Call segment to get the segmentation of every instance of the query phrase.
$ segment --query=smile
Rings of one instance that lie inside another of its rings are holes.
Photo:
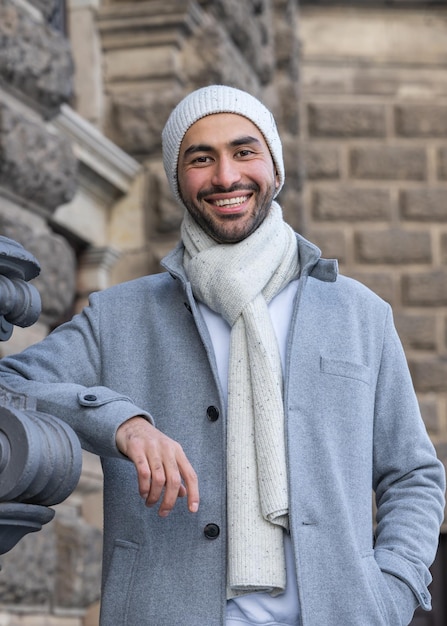
[[[247,199],[251,196],[247,195],[246,196],[242,196],[231,198],[217,200],[213,200],[212,203],[213,204],[218,207],[230,206],[233,207],[240,205],[247,201]]]

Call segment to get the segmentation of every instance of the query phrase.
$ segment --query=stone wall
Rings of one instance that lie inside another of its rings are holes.
[[[75,283],[75,261],[72,247],[48,227],[48,221],[57,206],[70,200],[76,189],[77,164],[69,143],[64,137],[52,132],[48,122],[71,95],[73,67],[69,46],[65,38],[49,27],[47,17],[53,12],[54,4],[45,3],[45,14],[32,4],[17,5],[13,0],[0,0],[0,230],[3,235],[17,239],[38,257],[43,269],[43,277],[36,279],[36,286],[41,290],[43,307],[41,336],[46,335],[47,328],[56,323],[70,305]],[[59,289],[61,281],[65,289]]]
[[[42,338],[70,312],[74,303],[77,277],[77,251],[71,240],[52,226],[56,209],[74,199],[78,184],[78,161],[69,138],[57,131],[53,123],[61,108],[71,97],[74,71],[70,47],[66,37],[49,25],[57,3],[49,1],[32,3],[0,0],[0,234],[18,241],[39,260],[42,271],[34,283],[41,293],[42,314],[38,323],[26,331],[14,331],[11,343],[1,345],[1,354],[19,349]],[[26,536],[12,551],[1,558],[0,587],[0,622],[6,626],[28,624],[80,626],[88,607],[98,599],[102,535],[98,527],[89,523],[82,514],[83,499],[97,483],[86,472],[74,495],[59,506],[55,520],[38,533]]]
[[[402,338],[426,425],[442,459],[447,462],[447,264],[447,8],[415,2],[393,8],[385,7],[379,2],[357,7],[350,3],[316,3],[304,1],[300,3],[301,140],[304,175],[302,220],[304,233],[321,247],[325,256],[338,258],[343,272],[364,282],[392,305],[398,330]]]
[[[0,0],[0,234],[18,241],[40,261],[41,274],[34,282],[42,297],[42,314],[38,323],[28,329],[15,328],[10,342],[0,345],[1,355],[14,352],[40,339],[75,310],[80,290],[107,287],[107,259],[114,256],[108,245],[107,224],[109,206],[124,199],[140,166],[77,116],[67,105],[73,95],[74,66],[68,38],[49,24],[57,8],[56,2],[42,1],[33,3]],[[100,508],[102,482],[98,460],[85,453],[82,477],[76,490],[68,500],[57,507],[55,520],[37,534],[27,535],[12,551],[1,557],[0,588],[0,622],[6,626],[30,625],[37,626],[77,626],[97,623],[96,605],[100,592],[102,538]],[[87,209],[90,224],[98,226],[89,231],[81,227]],[[72,217],[74,207],[78,207],[76,221]]]

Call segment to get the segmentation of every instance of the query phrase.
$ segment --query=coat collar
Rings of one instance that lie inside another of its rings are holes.
[[[296,233],[298,247],[300,266],[300,277],[309,276],[327,282],[335,282],[338,275],[338,264],[336,259],[325,259],[321,258],[321,252],[319,248],[300,235]],[[183,258],[184,246],[181,240],[172,251],[162,259],[161,264],[172,276],[180,279],[183,283],[187,283],[188,281],[183,265]]]

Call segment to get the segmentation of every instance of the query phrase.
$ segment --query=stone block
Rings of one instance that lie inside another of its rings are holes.
[[[283,157],[286,175],[285,186],[287,189],[302,190],[304,176],[303,165],[303,159],[297,137],[280,130],[283,152]]]
[[[68,42],[63,35],[44,22],[33,18],[21,5],[10,0],[0,0],[0,76],[7,84],[21,92],[44,108],[48,117],[56,113],[62,102],[68,102],[72,94],[73,63]]]
[[[38,10],[42,13],[43,16],[48,22],[57,12],[60,4],[60,0],[29,0],[31,5],[32,5]]]
[[[309,134],[313,137],[342,137],[347,138],[352,137],[383,138],[386,134],[386,111],[384,106],[375,104],[343,103],[338,104],[326,103],[313,103],[308,106],[308,122]]]
[[[17,614],[0,612],[0,622],[1,626],[87,626],[81,616],[61,615],[58,611],[58,615],[54,615],[29,612],[27,611],[25,614],[21,613]],[[97,620],[94,626],[96,626],[99,622]]]
[[[438,150],[437,157],[437,172],[439,179],[444,181],[447,180],[447,145],[446,147],[442,147]]]
[[[441,233],[440,238],[440,248],[442,264],[447,266],[447,233]]]
[[[9,605],[32,606],[41,610],[45,609],[49,610],[54,596],[55,582],[54,576],[57,568],[57,554],[54,527],[54,523],[47,524],[38,532],[27,535],[9,552],[2,556],[2,569],[0,579],[0,594],[2,605]]]
[[[440,460],[444,463],[445,467],[447,467],[447,442],[443,436],[443,440],[435,442],[435,446],[437,455]],[[444,525],[446,521],[445,519],[444,523]],[[445,525],[444,527],[443,531],[445,529]]]
[[[402,278],[402,291],[404,304],[410,306],[429,306],[431,307],[447,305],[447,271],[443,269],[425,272],[421,272],[412,274],[405,274]]]
[[[193,37],[186,40],[182,48],[178,65],[181,76],[182,82],[187,87],[187,91],[208,84],[226,84],[241,88],[259,97],[260,85],[260,79],[240,50],[236,46],[230,35],[225,30],[222,25],[214,20],[208,19],[202,24]]]
[[[313,243],[319,247],[324,258],[335,258],[341,263],[345,263],[347,258],[347,246],[346,235],[342,229],[326,229],[314,228],[310,234],[309,232],[309,238]]]
[[[39,260],[41,267],[41,274],[35,279],[34,284],[41,294],[42,302],[42,319],[54,326],[61,322],[70,309],[73,302],[76,288],[76,260],[74,252],[66,239],[59,235],[50,232],[45,235],[30,238],[26,246]]]
[[[350,151],[350,165],[351,175],[357,179],[380,180],[412,180],[419,181],[427,179],[427,155],[424,147],[410,147],[402,145],[382,145],[380,146],[369,146],[354,148]]]
[[[409,104],[407,105],[400,105],[395,108],[395,120],[396,134],[403,137],[429,137],[436,138],[447,137],[447,106],[436,104],[429,104],[421,105]]]
[[[261,98],[269,109],[273,112],[283,143],[286,137],[290,134],[296,145],[300,127],[300,116],[299,105],[300,99],[298,85],[296,81],[290,81],[289,76],[283,76],[281,80],[279,77],[275,84],[270,85],[264,92]],[[276,104],[274,98],[269,95],[273,92],[278,100]]]
[[[183,218],[184,211],[183,207],[179,204],[173,196],[168,184],[164,169],[161,163],[152,163],[149,167],[150,174],[147,182],[149,194],[152,199],[151,203],[154,208],[154,218],[155,216],[154,226],[159,233],[167,233],[176,234],[179,230],[181,222]]]
[[[275,13],[275,37],[274,41],[275,45],[276,70],[280,70],[292,78],[297,82],[299,78],[300,48],[300,42],[298,36],[298,2],[289,2],[289,0],[274,0],[273,4]]]
[[[402,312],[395,314],[395,324],[402,342],[406,349],[427,350],[436,350],[436,325],[434,316],[430,314],[421,314]]]
[[[273,26],[272,4],[271,0],[256,2],[240,2],[240,0],[227,0],[223,2],[209,2],[209,8],[216,17],[218,23],[222,25],[231,36],[234,43],[258,77],[261,83],[267,83],[272,77],[275,68]]]
[[[308,180],[327,179],[339,179],[341,174],[340,167],[340,151],[338,147],[334,147],[329,145],[323,146],[319,144],[308,146],[304,153],[304,171],[305,175]]]
[[[60,205],[70,201],[75,194],[77,181],[77,163],[70,142],[61,135],[49,131],[44,124],[15,111],[8,105],[0,102],[0,185],[12,191],[18,196],[39,206],[42,211],[51,213]]]
[[[297,232],[303,232],[304,226],[303,214],[304,212],[302,204],[303,202],[302,195],[300,191],[286,184],[277,199],[283,210],[283,215],[286,222]]]
[[[103,69],[101,43],[96,22],[97,16],[92,4],[80,2],[81,3],[70,3],[70,8],[68,12],[68,26],[75,70],[74,79],[74,100],[76,104],[76,112],[93,124],[101,128],[104,102],[103,85]]]
[[[355,238],[355,242],[356,260],[361,263],[392,264],[392,265],[414,263],[430,263],[432,259],[431,242],[430,234],[428,231],[422,232],[406,231],[392,228],[394,229],[367,231],[366,230],[357,232]]]
[[[74,299],[76,283],[76,261],[74,253],[66,239],[47,230],[36,232],[21,220],[13,220],[6,215],[2,215],[0,205],[0,233],[5,236],[16,240],[35,256],[41,267],[41,274],[32,282],[41,295],[42,307],[41,321],[46,324],[55,325],[66,314]]]
[[[434,435],[439,434],[441,428],[440,411],[434,394],[428,394],[423,397],[419,397],[418,399],[422,417],[427,429],[429,433]]]
[[[169,46],[161,46],[155,49],[150,47],[142,48],[137,48],[108,50],[104,58],[104,77],[107,83],[122,82],[129,83],[134,81],[147,80],[155,80],[167,75],[174,75],[178,72],[176,68],[177,58],[176,51]]]
[[[150,91],[121,94],[117,92],[111,96],[111,115],[108,123],[107,134],[123,149],[133,155],[157,153],[161,152],[161,132],[170,112],[182,97],[183,93],[178,89],[174,88],[165,92]]]
[[[100,586],[102,555],[102,532],[86,523],[81,519],[70,520],[56,517],[55,521],[56,543],[58,555],[55,574],[55,581],[54,604],[58,607],[69,608],[73,607],[86,608],[100,598]]]
[[[357,65],[361,73],[365,73],[365,69],[374,64],[382,71],[388,67],[408,67],[412,74],[419,65],[423,65],[424,71],[434,65],[442,63],[447,54],[447,28],[444,9],[433,7],[411,11],[389,6],[390,2],[365,2],[305,2],[300,8],[300,35],[303,42],[303,60],[321,63],[321,58],[330,59],[331,73],[335,74],[334,68],[338,61],[341,66]]]
[[[300,75],[303,92],[322,95],[326,98],[330,93],[335,101],[342,95],[349,96],[350,100],[359,97],[363,100],[365,96],[376,100],[377,96],[391,97],[399,99],[409,97],[426,101],[430,98],[445,98],[447,91],[447,77],[443,66],[421,66],[398,65],[385,66],[381,64],[361,65],[354,64],[349,66],[344,59],[339,63],[334,64],[332,56],[325,59],[321,59],[316,63],[302,63],[303,70]],[[304,22],[300,21],[300,31]],[[357,44],[358,40],[353,37],[353,41]],[[307,46],[304,41],[303,47]]]
[[[159,244],[158,237],[155,242],[147,245],[143,249],[126,250],[121,254],[119,259],[110,272],[110,276],[109,280],[110,284],[116,284],[139,277],[161,271],[158,261],[154,261],[155,249]],[[77,311],[87,304],[87,297],[77,300]],[[176,240],[170,243],[167,251],[175,246]]]
[[[11,338],[6,342],[2,342],[0,345],[0,357],[15,354],[44,339],[48,334],[49,330],[48,325],[39,320],[38,322],[27,328],[15,327]]]
[[[56,608],[80,610],[99,599],[102,551],[102,533],[79,518],[68,519],[56,515],[55,520],[42,528],[39,532],[27,535],[9,552],[2,556],[2,576],[0,576],[0,593],[3,606],[17,604],[23,607],[50,611]]]
[[[407,189],[400,191],[400,199],[401,215],[404,219],[409,220],[432,222],[443,222],[447,221],[447,188],[433,187],[422,187],[424,188]]]
[[[314,218],[320,221],[324,220],[339,221],[349,220],[350,221],[388,221],[391,217],[391,201],[389,191],[381,189],[358,188],[345,186],[337,186],[329,188],[322,187],[315,190],[313,194],[312,203],[312,213]]]
[[[409,359],[409,365],[415,388],[417,392],[447,392],[447,361],[434,357],[429,357],[422,359]]]
[[[377,272],[366,272],[357,269],[346,272],[349,276],[357,280],[366,286],[383,299],[393,306],[396,300],[396,287],[392,276],[389,271]]]

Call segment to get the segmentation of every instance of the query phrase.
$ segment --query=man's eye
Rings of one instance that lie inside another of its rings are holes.
[[[241,157],[251,156],[253,153],[253,151],[249,149],[242,149],[236,154]]]
[[[193,164],[205,164],[209,162],[211,157],[203,155],[205,156],[199,156],[194,158],[192,161]]]

